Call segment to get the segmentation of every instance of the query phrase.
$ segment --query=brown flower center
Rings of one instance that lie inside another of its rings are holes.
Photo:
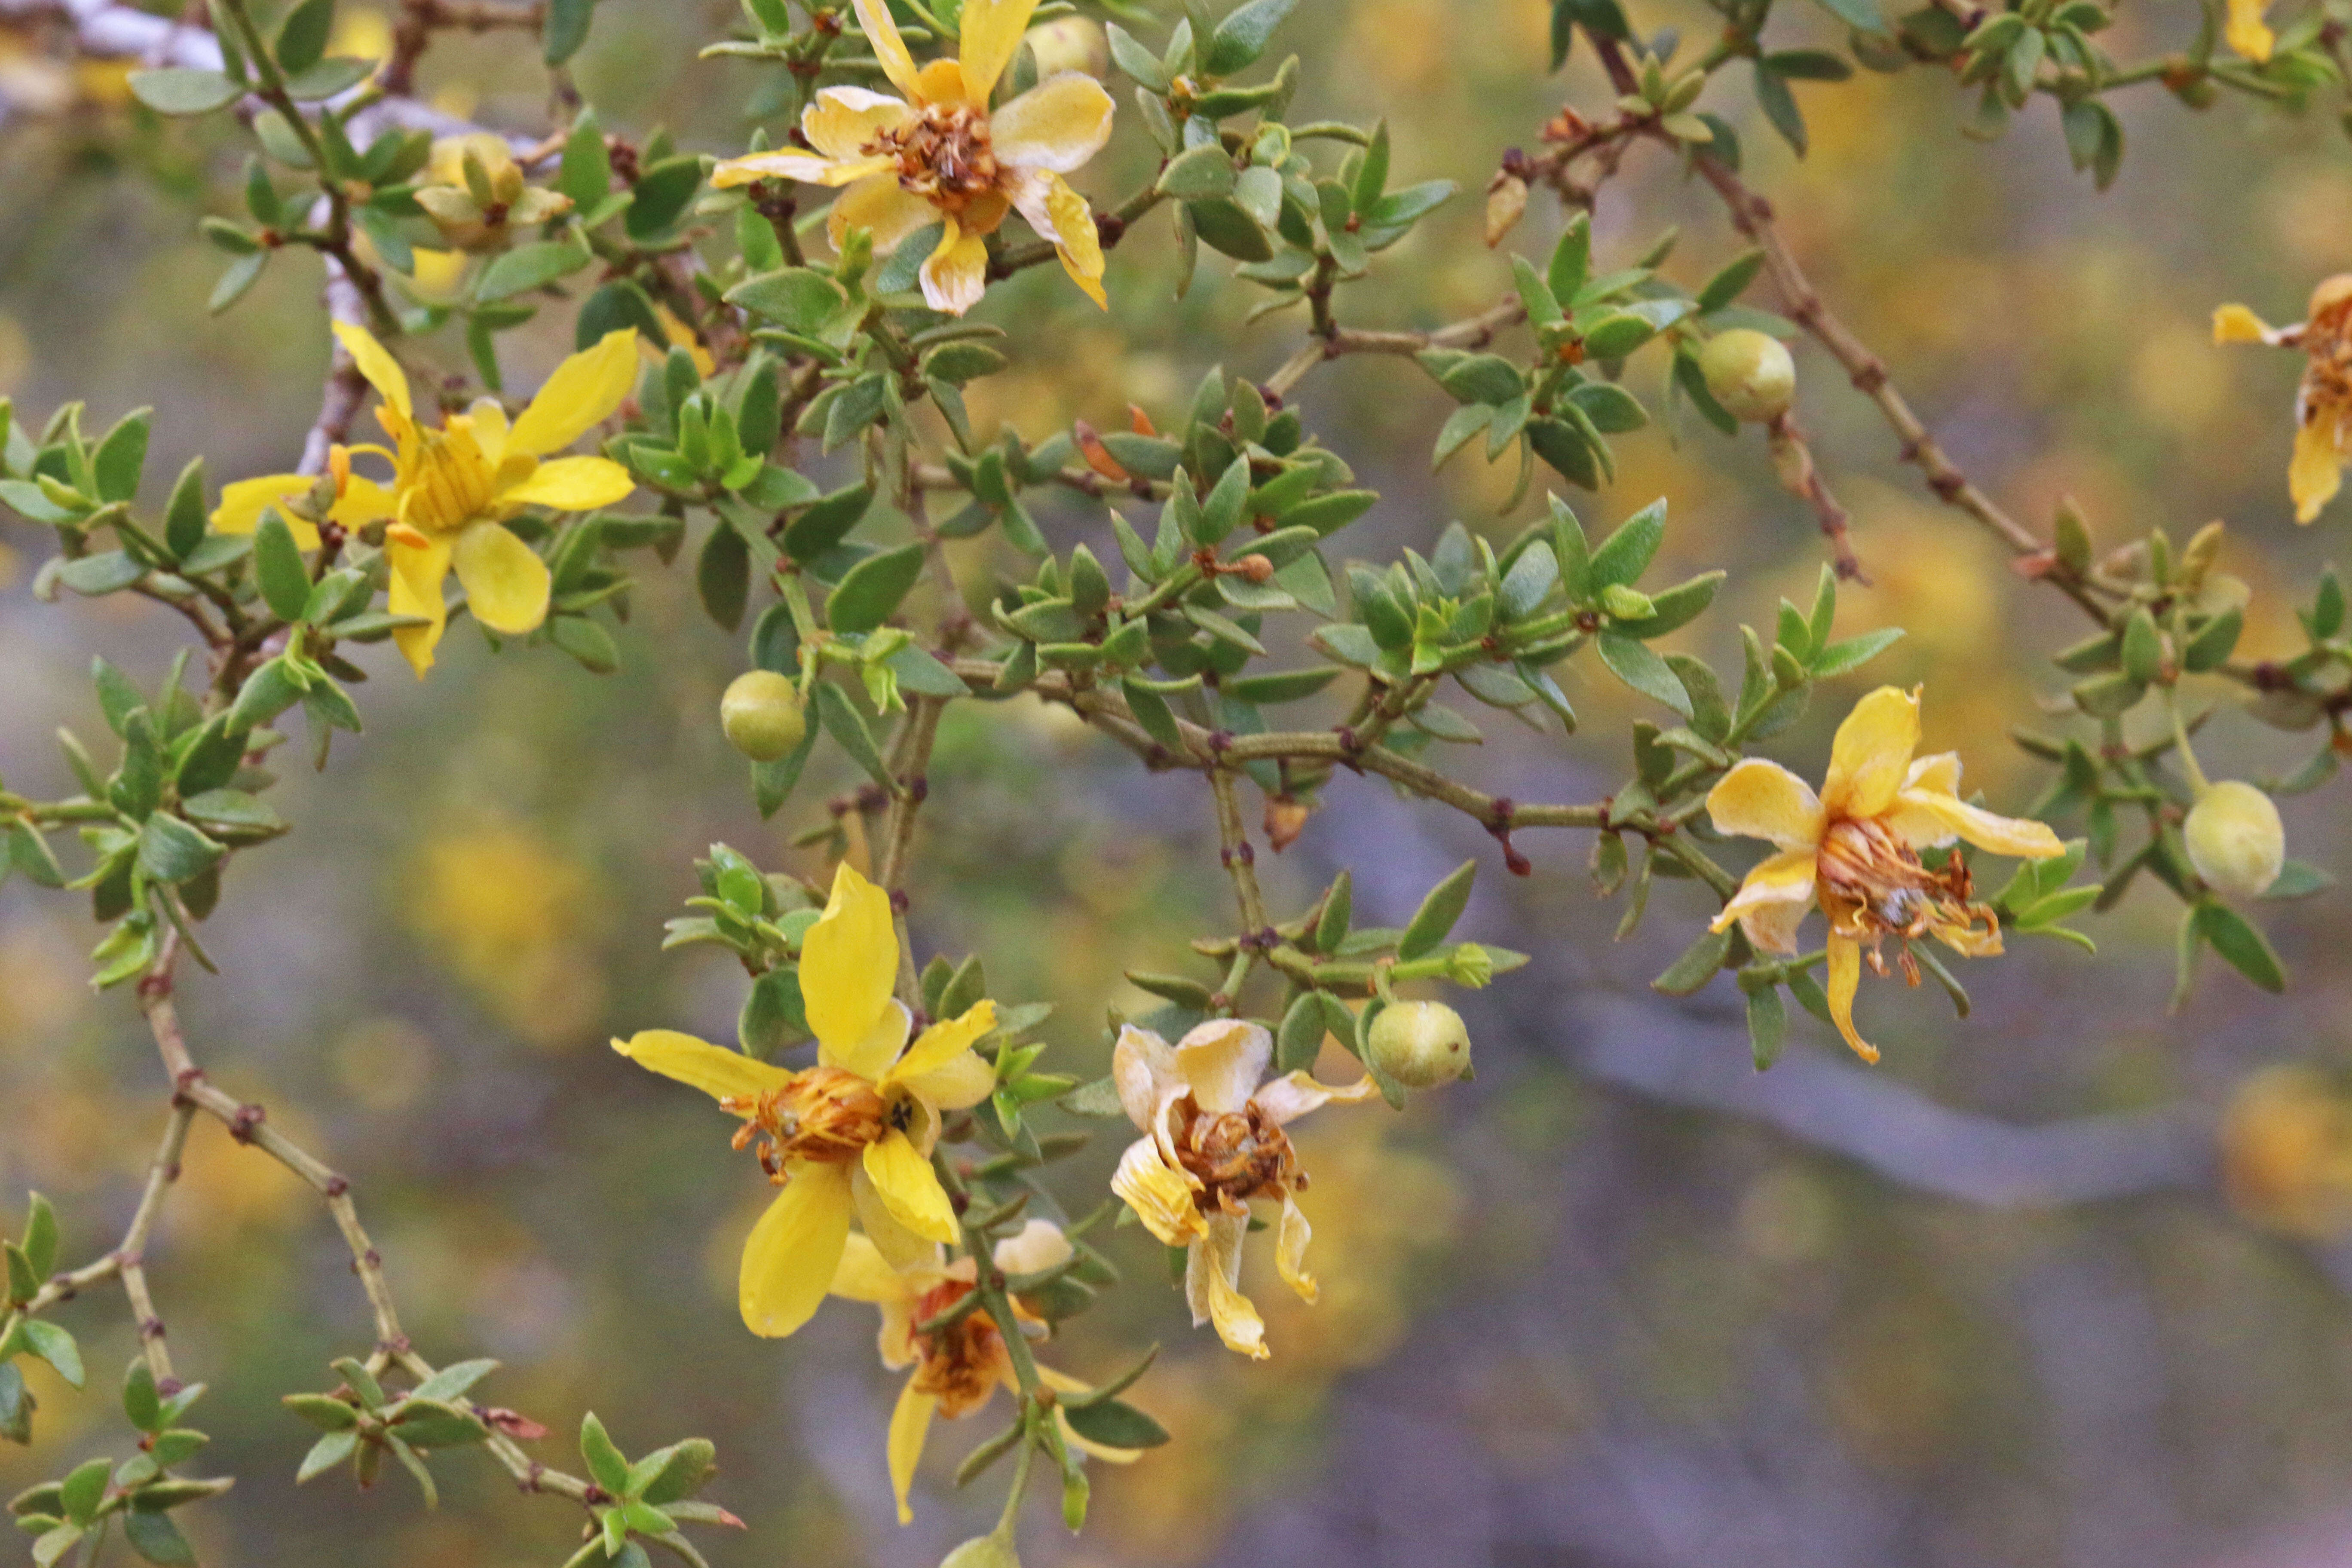
[[[902,187],[954,212],[980,195],[996,188],[1001,172],[991,142],[989,123],[984,111],[971,105],[926,105],[914,118],[899,127],[884,130],[866,150],[873,154],[896,156]]]
[[[985,1402],[1001,1379],[1007,1359],[997,1327],[985,1311],[972,1310],[950,1325],[917,1338],[918,1365],[911,1383],[915,1390],[939,1398],[940,1415],[956,1419]],[[919,1323],[954,1306],[974,1289],[966,1280],[948,1279],[920,1295],[913,1309],[914,1321]]]
[[[1880,819],[1839,819],[1826,829],[1816,858],[1820,901],[1834,933],[1866,942],[1873,970],[1885,974],[1887,966],[1878,952],[1879,940],[1891,934],[1904,945],[1897,959],[1907,980],[1916,985],[1920,977],[1908,943],[1931,933],[1965,951],[1998,951],[1999,921],[1990,908],[1974,900],[1972,879],[1963,858],[1956,849],[1938,870],[1926,867],[1912,847]]]
[[[758,1140],[758,1158],[772,1180],[782,1183],[786,1163],[797,1159],[843,1164],[857,1158],[893,1124],[892,1110],[869,1081],[841,1069],[819,1066],[796,1073],[785,1084],[748,1100],[733,1096],[721,1100],[722,1107],[747,1119],[733,1139],[739,1151]]]
[[[1189,1098],[1177,1110],[1183,1121],[1174,1142],[1180,1164],[1202,1184],[1196,1201],[1202,1211],[1246,1215],[1248,1199],[1259,1195],[1280,1198],[1308,1184],[1287,1134],[1252,1100],[1239,1112],[1208,1114]]]
[[[2309,360],[2300,387],[2299,406],[2305,423],[2328,422],[2336,427],[2332,434],[2340,446],[2345,438],[2345,422],[2352,418],[2352,293],[2320,312],[2305,326],[2300,340]]]

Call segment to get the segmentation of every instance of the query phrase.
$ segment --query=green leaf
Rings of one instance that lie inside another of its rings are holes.
[[[420,1397],[414,1394],[403,1400],[388,1428],[408,1444],[422,1448],[465,1446],[483,1441],[490,1435],[488,1427],[468,1411],[444,1401]]]
[[[42,1194],[35,1192],[28,1194],[27,1210],[21,1247],[35,1275],[44,1279],[52,1273],[56,1266],[59,1237],[54,1208]]]
[[[226,310],[236,302],[255,283],[273,253],[266,248],[232,260],[221,275],[207,300],[207,312],[217,314]]]
[[[487,303],[542,288],[589,265],[594,255],[585,245],[565,240],[540,242],[520,246],[498,257],[486,268],[476,289],[476,300]]]
[[[565,142],[555,188],[572,200],[575,207],[584,213],[603,203],[611,189],[610,157],[599,122],[593,109],[581,113]]]
[[[27,1319],[20,1323],[18,1331],[31,1352],[47,1363],[69,1385],[78,1389],[83,1386],[85,1379],[84,1367],[78,1344],[71,1333],[57,1324],[37,1319]]]
[[[640,1483],[635,1488],[641,1501],[657,1507],[677,1502],[699,1490],[716,1472],[715,1446],[706,1438],[688,1438],[646,1457],[632,1470],[632,1479]]]
[[[580,1450],[595,1483],[617,1498],[627,1490],[628,1472],[627,1461],[611,1439],[600,1419],[592,1411],[583,1416],[580,1439]]]
[[[829,682],[816,684],[814,699],[820,723],[850,757],[883,789],[896,794],[896,784],[865,720],[843,689]]]
[[[1233,194],[1237,175],[1231,157],[1221,145],[1213,142],[1192,148],[1169,162],[1153,186],[1162,195],[1183,201],[1223,197]]]
[[[1721,968],[1731,941],[1730,927],[1721,931],[1704,931],[1666,970],[1650,983],[1653,989],[1665,995],[1687,996],[1704,988]]]
[[[1591,552],[1584,580],[1591,594],[1611,584],[1633,585],[1647,569],[1662,542],[1667,504],[1663,498],[1636,511]]]
[[[273,52],[281,69],[290,76],[305,71],[323,58],[334,19],[335,0],[299,0],[286,15],[279,27]]]
[[[349,1430],[327,1433],[318,1439],[308,1451],[298,1468],[296,1479],[298,1485],[307,1482],[320,1474],[343,1463],[352,1456],[358,1442],[356,1432]]]
[[[748,603],[751,566],[749,547],[741,535],[722,519],[716,521],[698,555],[696,576],[698,593],[706,610],[715,622],[731,631],[739,626]]]
[[[184,561],[203,542],[208,522],[205,504],[205,464],[202,456],[192,459],[179,476],[167,503],[165,518],[165,543],[174,555]]]
[[[2276,954],[2260,931],[2224,905],[2209,902],[2196,907],[2195,919],[2200,932],[2213,950],[2261,989],[2275,994],[2284,991],[2285,974]]]
[[[871,491],[866,486],[859,485],[831,493],[813,504],[785,528],[782,542],[784,553],[803,565],[814,561],[839,544],[866,515],[871,501]]]
[[[624,217],[624,227],[630,237],[641,241],[656,239],[684,214],[704,178],[700,156],[682,155],[657,163],[642,172],[633,188],[633,200]]]
[[[1596,649],[1603,664],[1626,685],[1664,705],[1687,720],[1693,716],[1689,694],[1664,659],[1642,642],[1605,630],[1596,637]]]
[[[1202,242],[1226,256],[1246,263],[1264,262],[1272,258],[1275,250],[1264,229],[1247,211],[1230,197],[1213,197],[1186,202],[1181,209],[1188,216]]]
[[[1869,661],[1906,635],[1902,627],[1883,627],[1827,646],[1813,661],[1811,668],[1815,676],[1825,679],[1848,672]]]
[[[272,613],[287,622],[299,621],[310,594],[311,581],[300,552],[285,520],[273,508],[266,511],[254,535],[254,561],[257,579],[263,596]]]
[[[1160,1423],[1138,1408],[1114,1398],[1097,1402],[1074,1403],[1066,1405],[1064,1415],[1072,1429],[1089,1440],[1119,1449],[1141,1449],[1168,1443],[1170,1435]]]
[[[1478,865],[1469,859],[1433,888],[1424,899],[1397,942],[1398,957],[1408,960],[1423,956],[1442,943],[1466,907]]]
[[[549,0],[543,26],[543,60],[550,67],[565,64],[587,40],[596,0]]]
[[[1783,77],[1760,60],[1754,67],[1754,88],[1759,104],[1768,120],[1801,159],[1807,152],[1808,137],[1801,113]]]
[[[841,635],[865,633],[883,625],[919,578],[925,563],[925,547],[918,542],[867,557],[845,573],[825,603],[826,625],[832,632]]]
[[[188,68],[168,68],[131,71],[126,79],[131,92],[143,104],[160,113],[173,116],[198,115],[226,107],[245,95],[245,87],[219,71]]]
[[[197,1562],[194,1550],[167,1513],[134,1509],[121,1519],[125,1538],[141,1557],[150,1563],[173,1566],[193,1564]]]
[[[1201,70],[1213,77],[1226,77],[1255,62],[1263,52],[1274,31],[1294,8],[1298,0],[1251,0],[1224,17],[1200,48]]]
[[[1752,1059],[1757,1071],[1768,1070],[1779,1058],[1785,1042],[1787,1014],[1777,986],[1767,984],[1748,990],[1746,1000],[1747,1023],[1751,1038]]]
[[[172,884],[185,882],[214,868],[225,852],[225,847],[193,826],[173,816],[160,812],[148,817],[140,834],[138,852],[139,867],[152,879]]]
[[[99,500],[109,502],[132,500],[139,490],[152,424],[152,409],[140,408],[126,416],[109,432],[91,458],[92,475]]]
[[[1585,284],[1590,267],[1591,214],[1580,210],[1569,222],[1548,261],[1547,282],[1554,298],[1564,303],[1574,299]]]

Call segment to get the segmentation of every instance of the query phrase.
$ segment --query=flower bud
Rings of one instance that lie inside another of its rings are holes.
[[[2199,877],[2212,889],[2226,895],[2242,899],[2257,897],[2275,882],[2284,862],[2284,830],[2278,812],[2269,795],[2242,781],[2223,781],[2205,791],[2187,816],[2183,830],[2189,857]]]
[[[730,742],[745,756],[756,762],[772,762],[784,757],[800,745],[806,732],[806,720],[796,686],[790,679],[772,671],[761,669],[740,675],[724,692],[720,707],[721,726]]]
[[[1455,948],[1447,975],[1454,984],[1475,989],[1482,988],[1490,983],[1496,971],[1493,954],[1475,942],[1465,942]]]
[[[1381,1071],[1408,1088],[1427,1089],[1459,1079],[1470,1068],[1470,1042],[1466,1026],[1457,1012],[1440,1002],[1412,1001],[1391,1005],[1374,1018],[1369,1033],[1369,1061]]]
[[[1740,419],[1764,423],[1787,411],[1793,397],[1795,371],[1792,359],[1786,346],[1765,332],[1741,328],[1721,331],[1709,340],[1700,356],[1700,367],[1709,392],[1726,410]]]
[[[1485,220],[1485,242],[1489,248],[1497,247],[1520,220],[1527,207],[1529,193],[1528,184],[1516,175],[1506,174],[1498,177],[1489,192]]]

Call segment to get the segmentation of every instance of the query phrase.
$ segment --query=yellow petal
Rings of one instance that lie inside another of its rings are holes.
[[[711,184],[718,189],[734,188],[765,180],[783,180],[829,186],[847,183],[835,176],[843,165],[838,160],[800,150],[788,149],[759,153],[717,162],[711,173]]]
[[[1828,940],[1825,990],[1832,1019],[1846,1042],[1865,1062],[1877,1063],[1881,1053],[1860,1037],[1853,1023],[1853,1009],[1858,989],[1861,969],[1860,945],[1854,940],[1832,933]]]
[[[899,961],[889,896],[845,862],[837,868],[826,909],[803,937],[800,977],[807,1022],[820,1042],[820,1060],[871,1080],[878,1079],[906,1042],[902,1027],[896,1041],[877,1027],[886,1024]]]
[[[1279,1223],[1276,1256],[1278,1276],[1304,1300],[1311,1305],[1318,1300],[1319,1288],[1303,1265],[1305,1253],[1312,1229],[1293,1196],[1285,1196]]]
[[[908,1228],[895,1215],[861,1163],[850,1167],[850,1190],[856,1219],[877,1251],[892,1268],[905,1274],[938,1266],[940,1244]]]
[[[860,26],[887,79],[903,91],[911,95],[916,91],[917,72],[913,61],[887,8],[887,0],[852,0]]]
[[[1072,70],[1055,75],[1009,102],[991,117],[992,144],[1000,162],[1008,167],[1066,174],[1083,165],[1106,144],[1111,131],[1115,107],[1112,98],[1097,79]]]
[[[854,1233],[849,1236],[829,1287],[830,1295],[875,1305],[907,1299],[912,1292],[909,1285],[867,1237]]]
[[[450,565],[450,548],[446,540],[424,534],[414,529],[397,525],[387,531],[386,547],[392,567],[387,586],[387,610],[395,615],[425,616],[427,625],[395,628],[393,640],[421,679],[435,663],[435,651],[446,627],[447,613],[442,587]]]
[[[1923,789],[1956,795],[1961,779],[1962,766],[1958,753],[1949,752],[1916,759],[1906,773],[1904,788],[1908,789]]]
[[[1264,1323],[1253,1304],[1237,1288],[1241,1244],[1247,1222],[1241,1217],[1220,1214],[1209,1221],[1208,1234],[1189,1247],[1184,1288],[1196,1326],[1209,1321],[1226,1347],[1255,1359],[1265,1359],[1269,1353],[1264,1342]]]
[[[2340,489],[2342,458],[2324,412],[2316,411],[2298,429],[2289,471],[2289,487],[2299,523],[2311,523]]]
[[[1875,817],[1888,808],[1903,783],[1919,740],[1918,695],[1889,686],[1880,688],[1861,699],[1835,733],[1830,766],[1820,798],[1832,816],[1857,818]]]
[[[967,94],[973,102],[984,105],[1006,66],[1011,62],[1039,0],[964,0],[958,58]]]
[[[1824,828],[1824,807],[1809,784],[1776,762],[1751,758],[1738,763],[1708,792],[1706,805],[1715,828],[1723,834],[1767,839],[1784,850],[1818,845]]]
[[[1745,922],[1760,911],[1782,906],[1794,906],[1801,917],[1813,900],[1816,879],[1815,855],[1811,849],[1784,850],[1765,859],[1748,872],[1735,895],[1710,923],[1710,930],[1720,931],[1738,920]],[[1774,945],[1769,951],[1791,952],[1790,946]],[[1758,934],[1753,927],[1744,924],[1752,939]]]
[[[1273,1056],[1273,1037],[1263,1026],[1238,1019],[1216,1019],[1202,1024],[1184,1036],[1175,1047],[1176,1067],[1202,1110],[1213,1115],[1241,1112],[1256,1089]]]
[[[422,301],[428,303],[447,303],[455,300],[469,260],[467,254],[460,249],[433,249],[413,247],[413,268],[409,276],[411,290]]]
[[[612,1048],[646,1068],[693,1087],[717,1099],[748,1100],[786,1084],[793,1075],[788,1070],[679,1032],[666,1030],[641,1031],[626,1040],[614,1038]]]
[[[1035,171],[1020,171],[1012,190],[1014,203],[1038,235],[1053,242],[1066,273],[1100,307],[1107,309],[1107,300],[1100,282],[1105,266],[1094,214],[1084,199],[1056,174]]]
[[[352,475],[344,481],[340,493],[329,511],[330,520],[349,531],[392,519],[396,510],[394,495],[383,487],[362,476]],[[297,539],[299,543],[301,536],[298,528]]]
[[[500,492],[498,499],[505,504],[545,506],[561,511],[583,511],[612,505],[628,497],[635,484],[625,468],[604,458],[582,456],[561,458],[538,465],[527,479]]]
[[[2242,58],[2257,62],[2268,62],[2275,44],[2275,36],[2263,20],[2267,0],[2228,0],[2225,37],[2230,47]]]
[[[887,1087],[942,1068],[996,1026],[993,1002],[983,999],[955,1019],[935,1024],[926,1029],[877,1081]]]
[[[983,238],[980,235],[961,233],[954,217],[949,217],[938,247],[920,267],[919,279],[926,302],[936,310],[960,317],[979,302],[985,290],[987,254]]]
[[[1022,1230],[995,1243],[991,1256],[997,1268],[1010,1274],[1033,1274],[1059,1266],[1075,1255],[1075,1247],[1060,1226],[1050,1220],[1034,1216],[1027,1220]]]
[[[910,1524],[912,1516],[908,1498],[912,1479],[921,1458],[938,1401],[935,1395],[919,1392],[911,1377],[902,1390],[890,1419],[887,1447],[888,1468],[900,1524]]]
[[[1912,788],[1899,792],[1895,806],[1886,816],[1887,826],[1916,848],[1944,846],[1958,838],[1996,854],[2024,858],[2048,858],[2063,854],[2063,846],[2051,828],[2037,821],[2005,817],[1968,804],[1947,793]]]
[[[457,535],[452,555],[454,568],[475,617],[494,631],[513,635],[528,633],[542,624],[549,607],[551,578],[546,563],[516,535],[497,522],[482,521],[468,525]]]
[[[567,357],[554,371],[511,428],[506,446],[540,458],[566,447],[593,427],[613,416],[634,387],[637,363],[636,330],[624,328],[606,333],[594,346]]]
[[[914,95],[921,102],[941,105],[964,105],[972,101],[967,92],[961,67],[956,59],[941,58],[927,62],[918,71]]]
[[[905,1133],[893,1129],[865,1148],[862,1167],[894,1217],[909,1230],[927,1238],[944,1243],[957,1241],[959,1235],[954,1211],[929,1161],[918,1152]]]
[[[1168,1165],[1152,1138],[1137,1139],[1123,1153],[1110,1181],[1114,1193],[1129,1204],[1146,1228],[1165,1246],[1181,1246],[1204,1233],[1204,1221],[1195,1203],[1192,1189],[1181,1173]]]
[[[362,326],[336,321],[330,325],[362,376],[406,424],[415,420],[408,383],[398,363],[382,344]]]
[[[851,184],[835,201],[827,215],[828,241],[838,250],[850,228],[864,227],[870,232],[876,255],[886,255],[913,233],[938,220],[940,215],[929,202],[901,187],[894,174],[877,174]]]
[[[884,131],[900,128],[915,116],[909,105],[898,98],[856,87],[843,86],[824,89],[803,114],[802,129],[809,142],[826,158],[840,162],[854,162],[866,155],[869,147]]]
[[[310,492],[319,481],[316,476],[282,473],[235,481],[224,487],[220,502],[208,521],[214,531],[236,536],[254,533],[265,510],[277,506],[299,548],[307,551],[318,547],[320,541],[314,525],[285,510],[282,503]]]
[[[1155,1033],[1125,1024],[1114,1046],[1113,1081],[1122,1105],[1134,1126],[1148,1132],[1167,1093],[1182,1083],[1172,1048]]]
[[[965,1049],[929,1071],[902,1075],[898,1080],[909,1094],[939,1110],[961,1110],[977,1104],[992,1093],[997,1080],[994,1067],[973,1051]]]
[[[1369,1076],[1343,1088],[1323,1084],[1303,1070],[1295,1070],[1257,1089],[1251,1099],[1266,1120],[1281,1127],[1328,1103],[1359,1103],[1378,1096],[1378,1087]]]
[[[847,1240],[851,1210],[845,1166],[796,1161],[787,1168],[788,1183],[755,1224],[744,1246],[739,1287],[740,1309],[746,1326],[756,1335],[773,1338],[789,1335],[810,1320],[824,1299]]]
[[[2216,344],[2257,342],[2266,343],[2272,341],[2271,330],[2247,307],[2235,303],[2226,303],[2215,308],[2212,318],[2213,339]]]

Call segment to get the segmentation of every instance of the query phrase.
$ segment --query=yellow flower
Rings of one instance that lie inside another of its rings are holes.
[[[882,1315],[877,1344],[883,1363],[888,1369],[914,1368],[894,1408],[888,1429],[887,1460],[901,1524],[912,1521],[908,1494],[934,1416],[955,1420],[983,1406],[999,1385],[1018,1395],[1017,1377],[998,1326],[985,1310],[973,1310],[944,1328],[919,1335],[915,1326],[952,1308],[972,1289],[977,1269],[968,1256],[943,1266],[937,1251],[904,1268],[895,1268],[868,1237],[851,1234],[830,1283],[833,1295],[877,1306]],[[1008,1274],[1034,1273],[1068,1259],[1074,1247],[1053,1222],[1033,1217],[1019,1234],[998,1242],[992,1254],[995,1268]],[[1140,1452],[1097,1444],[1076,1434],[1058,1407],[1055,1412],[1065,1443],[1113,1463],[1132,1463]],[[1082,1393],[1089,1385],[1040,1364],[1039,1381],[1059,1393]],[[1025,1337],[1043,1337],[1046,1328],[1014,1303]]]
[[[2244,58],[2259,63],[2268,62],[2275,44],[2275,35],[2263,20],[2268,0],[2227,0],[2226,41],[2231,49]]]
[[[550,609],[551,574],[541,556],[502,524],[528,505],[578,512],[616,503],[635,487],[625,468],[600,456],[546,458],[613,415],[630,393],[637,364],[635,329],[621,329],[560,364],[524,412],[511,422],[496,401],[484,398],[436,430],[417,424],[406,378],[394,358],[362,328],[337,321],[334,330],[363,376],[383,397],[376,416],[397,448],[357,447],[392,459],[395,472],[391,490],[350,472],[350,451],[338,447],[330,457],[334,498],[328,520],[349,529],[386,521],[385,548],[392,567],[386,604],[393,613],[421,616],[428,624],[395,630],[394,638],[420,678],[430,668],[447,618],[442,585],[454,567],[473,615],[492,630],[520,636],[539,627]],[[266,509],[308,492],[320,481],[302,476],[278,474],[227,485],[211,524],[223,532],[251,532]],[[308,550],[320,542],[312,525],[285,513],[299,545]]]
[[[931,1244],[957,1239],[955,1214],[929,1162],[944,1110],[963,1109],[985,1099],[993,1086],[993,1068],[969,1047],[995,1026],[993,1003],[982,1000],[958,1018],[932,1025],[908,1045],[911,1016],[891,993],[899,963],[888,895],[845,864],[837,869],[828,905],[803,937],[799,978],[808,1022],[819,1043],[817,1066],[794,1072],[676,1032],[648,1030],[613,1046],[640,1065],[703,1090],[744,1121],[734,1141],[739,1149],[759,1140],[761,1163],[782,1190],[745,1240],[739,1300],[747,1328],[764,1337],[788,1336],[814,1314],[842,1258],[853,1214],[885,1256],[905,1267],[937,1257]]]
[[[513,230],[541,224],[568,211],[573,205],[568,195],[529,185],[505,139],[488,132],[437,140],[415,194],[417,202],[448,242],[467,250],[495,249],[507,243]]]
[[[1187,1248],[1185,1290],[1195,1325],[1211,1321],[1227,1347],[1259,1360],[1267,1356],[1262,1318],[1237,1287],[1243,1239],[1250,1224],[1249,1200],[1261,1197],[1281,1203],[1275,1258],[1279,1275],[1307,1302],[1316,1300],[1317,1285],[1302,1266],[1311,1230],[1294,1196],[1306,1182],[1284,1127],[1327,1102],[1358,1102],[1378,1092],[1369,1078],[1345,1089],[1323,1085],[1300,1070],[1261,1084],[1274,1050],[1270,1033],[1254,1023],[1221,1019],[1203,1023],[1172,1047],[1154,1033],[1124,1027],[1114,1049],[1114,1079],[1122,1106],[1143,1135],[1124,1152],[1112,1179],[1113,1189],[1162,1244]]]
[[[1905,945],[1901,962],[1912,984],[1918,982],[1908,942],[1929,934],[1966,956],[1990,956],[2002,951],[1998,917],[1973,898],[1968,868],[1957,851],[1939,871],[1924,867],[1917,851],[1967,842],[2000,855],[2042,859],[2064,853],[2055,835],[2042,823],[1995,816],[1957,797],[1961,768],[1956,752],[1913,759],[1920,736],[1917,693],[1884,686],[1863,698],[1838,729],[1822,793],[1772,761],[1750,758],[1737,764],[1711,791],[1706,803],[1717,831],[1770,840],[1780,850],[1752,869],[1710,928],[1720,931],[1736,920],[1759,951],[1794,954],[1796,929],[1817,902],[1829,921],[1826,993],[1832,1016],[1847,1044],[1868,1062],[1880,1055],[1856,1033],[1852,1016],[1864,946],[1874,972],[1886,973],[1877,944],[1890,933]]]
[[[2308,361],[2298,389],[2295,411],[2297,431],[2289,468],[2289,487],[2299,523],[2311,523],[2340,489],[2342,466],[2352,459],[2352,272],[2326,278],[2314,290],[2305,322],[2288,328],[2271,328],[2245,306],[2232,303],[2218,307],[2212,319],[2216,343],[2255,342],[2304,349]]]
[[[986,286],[986,238],[1013,208],[1055,247],[1069,277],[1098,305],[1108,307],[1101,285],[1104,264],[1093,212],[1062,176],[1086,163],[1108,140],[1115,104],[1099,82],[1078,71],[1059,72],[991,112],[989,96],[1018,48],[1037,0],[968,0],[962,8],[959,57],[916,67],[882,0],[853,0],[863,29],[887,76],[906,99],[854,87],[825,88],[803,115],[801,132],[814,152],[793,149],[756,153],[719,163],[712,184],[723,189],[773,177],[845,188],[832,207],[827,229],[836,248],[850,227],[866,227],[879,254],[936,219],[945,221],[941,239],[920,270],[921,291],[933,309],[960,316],[978,302]]]

